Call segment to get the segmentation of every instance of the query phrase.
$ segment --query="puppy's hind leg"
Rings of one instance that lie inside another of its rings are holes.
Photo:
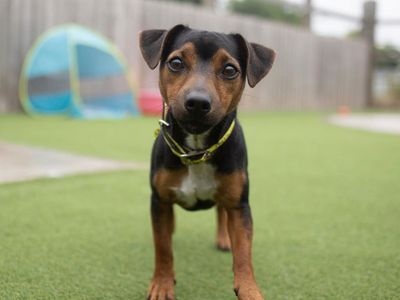
[[[228,220],[227,213],[225,208],[219,205],[218,205],[216,209],[217,211],[217,227],[216,244],[217,248],[222,251],[230,251],[231,249],[231,244],[228,229]]]

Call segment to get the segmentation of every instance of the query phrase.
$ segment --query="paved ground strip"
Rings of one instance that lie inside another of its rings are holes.
[[[77,155],[66,152],[52,150],[44,148],[18,145],[0,141],[0,183],[5,183],[23,181],[39,178],[53,178],[62,177],[68,175],[120,170],[139,169],[148,169],[148,165],[144,163],[125,162],[99,158],[81,155]]]
[[[377,132],[387,133],[391,134],[400,135],[400,114],[385,114],[377,113],[375,114],[362,114],[338,115],[333,116],[329,118],[329,121],[334,124],[340,126],[370,131]]]

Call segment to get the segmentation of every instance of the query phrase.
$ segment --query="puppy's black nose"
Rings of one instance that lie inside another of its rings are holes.
[[[206,115],[211,109],[211,101],[210,97],[207,93],[203,92],[194,91],[189,93],[186,97],[186,99],[184,105],[186,109],[189,113],[199,117],[202,116]]]

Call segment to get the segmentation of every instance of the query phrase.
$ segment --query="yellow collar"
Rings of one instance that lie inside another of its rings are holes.
[[[216,151],[229,137],[233,131],[235,124],[235,120],[233,120],[230,126],[223,136],[219,139],[217,143],[209,147],[208,149],[199,151],[194,151],[182,146],[175,140],[172,137],[167,131],[163,130],[163,126],[170,126],[164,119],[159,120],[160,128],[155,131],[156,136],[161,133],[165,141],[173,153],[174,154],[181,159],[182,163],[186,165],[200,164],[209,160]]]

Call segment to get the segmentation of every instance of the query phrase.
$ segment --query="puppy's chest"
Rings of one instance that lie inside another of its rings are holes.
[[[215,177],[215,167],[209,164],[201,163],[202,164],[192,165],[188,166],[188,171],[186,175],[182,179],[180,185],[176,187],[172,187],[172,189],[175,193],[175,197],[177,202],[187,207],[191,207],[197,203],[197,201],[206,200],[214,200],[215,194],[217,190],[218,183]]]

